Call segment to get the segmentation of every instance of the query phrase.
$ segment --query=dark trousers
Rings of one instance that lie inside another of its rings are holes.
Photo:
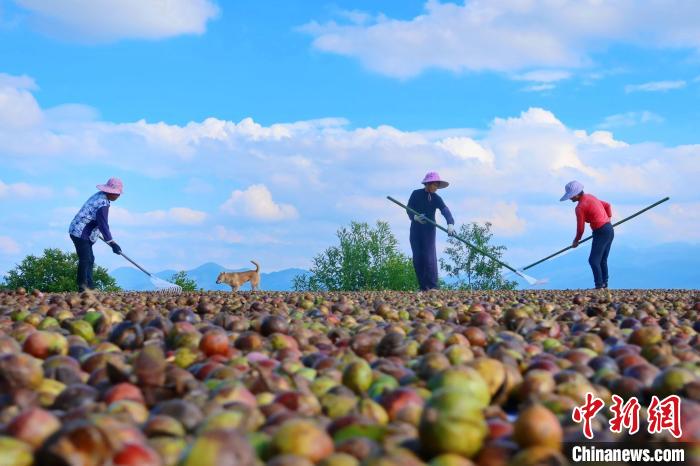
[[[436,248],[436,228],[432,226],[426,227],[413,222],[410,231],[410,241],[414,268],[418,281],[421,290],[438,289],[438,270]]]
[[[596,288],[608,285],[608,270],[607,261],[609,253],[614,236],[614,229],[610,223],[608,223],[593,231],[593,235],[591,251],[589,257],[589,261],[593,274]]]
[[[77,284],[80,291],[85,291],[86,288],[93,289],[94,287],[93,277],[94,257],[92,246],[93,246],[91,241],[70,235],[75,247],[79,259],[77,273]]]

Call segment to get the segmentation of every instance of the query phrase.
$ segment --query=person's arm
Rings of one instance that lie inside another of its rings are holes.
[[[607,202],[603,201],[601,201],[602,204],[609,218],[612,218],[611,204]]]
[[[417,206],[417,196],[415,190],[411,195],[407,204],[407,206],[416,211],[418,211]],[[417,220],[416,219],[417,215],[413,213],[408,210],[406,210],[406,212],[408,216],[411,221],[419,221]],[[422,221],[418,223],[424,223],[424,221]],[[422,213],[420,216],[422,217]]]
[[[115,254],[120,254],[121,250],[120,246],[114,240],[109,229],[108,220],[108,214],[109,206],[107,205],[99,208],[96,215],[97,225],[101,233],[103,238],[112,249]]]
[[[454,225],[455,222],[453,217],[449,209],[444,202],[444,201],[440,196],[439,201],[439,205],[438,207],[441,213],[445,219],[448,225]]]
[[[97,224],[98,228],[101,233],[104,240],[108,243],[112,242],[113,240],[109,227],[108,222],[108,215],[109,207],[110,206],[106,205],[101,207],[97,210],[96,217]]]
[[[575,208],[577,223],[577,227],[576,236],[573,242],[574,245],[577,245],[583,234],[585,226],[585,218],[583,210],[580,205]]]

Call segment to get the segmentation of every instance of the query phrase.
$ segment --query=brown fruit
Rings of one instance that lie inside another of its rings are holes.
[[[560,423],[557,417],[548,409],[541,405],[536,404],[531,406],[520,412],[514,426],[513,437],[516,442],[523,448],[534,447],[532,446],[548,447],[554,449],[560,449],[563,437],[563,431]]]

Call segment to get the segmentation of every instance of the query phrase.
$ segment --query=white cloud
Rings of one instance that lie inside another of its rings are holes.
[[[14,77],[16,82],[12,85],[13,81],[12,77],[5,74],[0,83],[0,128],[14,129],[15,130],[29,128],[39,124],[42,120],[42,112],[34,96],[29,92],[27,84],[22,76],[18,78]]]
[[[165,210],[158,210],[143,212],[132,212],[124,208],[113,205],[110,208],[110,223],[114,222],[116,224],[127,226],[146,226],[155,227],[164,223],[183,225],[196,225],[200,224],[206,219],[207,215],[205,212],[199,211],[184,207],[175,207]]]
[[[641,84],[635,85],[629,85],[625,86],[625,92],[629,93],[634,92],[664,92],[666,91],[684,88],[686,86],[686,82],[682,80],[678,80],[674,81],[666,80],[668,81],[661,81],[649,82]]]
[[[0,163],[15,174],[39,169],[67,179],[78,170],[103,173],[118,168],[122,178],[142,181],[165,177],[171,191],[159,190],[158,202],[167,208],[146,212],[121,211],[123,203],[114,204],[109,218],[120,244],[154,266],[191,261],[193,266],[209,260],[241,262],[263,250],[268,263],[279,264],[314,255],[335,240],[335,231],[353,220],[388,220],[403,249],[408,251],[408,220],[405,213],[385,199],[389,195],[405,201],[427,171],[436,170],[452,184],[441,193],[459,224],[485,218],[494,222],[495,240],[514,248],[546,248],[545,241],[571,240],[573,215],[570,205],[558,202],[565,182],[579,178],[589,191],[613,203],[615,209],[668,195],[678,204],[697,203],[698,195],[688,189],[700,175],[700,145],[667,146],[656,143],[627,143],[609,130],[589,131],[569,126],[549,110],[537,107],[495,118],[485,128],[454,128],[408,131],[386,125],[355,128],[341,118],[261,125],[250,119],[234,122],[212,118],[182,125],[140,122],[119,124],[98,120],[72,120],[61,126],[42,114],[43,122],[22,131],[0,126]],[[43,242],[21,244],[24,251],[67,239],[65,229],[80,205],[62,211],[63,195],[48,199],[46,216],[29,215],[5,202],[3,213],[13,219],[3,234],[19,238],[23,231],[39,232]],[[182,207],[183,190],[194,186],[191,180],[206,180],[218,191],[232,192],[230,198],[201,211]],[[654,245],[666,234],[667,225],[641,220],[633,238]],[[667,217],[676,232],[695,228],[689,216]],[[158,242],[153,231],[171,230],[172,240]],[[56,236],[47,236],[46,224]],[[186,252],[168,253],[174,247]],[[255,220],[277,220],[264,224]],[[298,221],[303,205],[303,221]]]
[[[525,87],[521,90],[528,92],[541,92],[551,90],[557,87],[553,84],[549,83],[543,83],[541,84],[537,84]]]
[[[5,87],[15,88],[16,89],[37,90],[38,88],[33,78],[26,75],[17,76],[4,73],[0,73],[0,88]]]
[[[0,200],[9,199],[13,200],[18,198],[23,199],[30,199],[45,198],[51,195],[53,191],[47,187],[33,185],[23,182],[7,184],[0,180]]]
[[[592,53],[611,43],[623,43],[646,47],[699,48],[700,4],[694,0],[670,0],[665,2],[624,0],[615,2],[561,0],[518,0],[466,1],[462,4],[427,0],[422,13],[411,19],[395,19],[381,15],[347,23],[333,21],[322,24],[311,22],[299,28],[313,37],[313,47],[319,50],[356,58],[368,69],[393,77],[406,78],[417,75],[427,69],[434,68],[455,72],[484,70],[510,72],[536,68],[572,69],[590,64]]]
[[[647,123],[663,123],[664,118],[655,113],[648,111],[643,111],[639,112],[629,112],[611,115],[607,116],[598,126],[600,128],[606,128],[629,127],[636,126]]]
[[[265,185],[260,184],[253,185],[244,191],[238,190],[232,192],[231,195],[221,207],[221,210],[232,215],[241,215],[258,220],[271,221],[279,221],[283,220],[294,219],[298,217],[298,213],[295,207],[289,204],[279,204],[274,202],[271,193]]]
[[[523,81],[529,81],[541,83],[550,83],[559,81],[570,78],[573,74],[571,72],[563,70],[537,70],[515,75],[514,74],[513,79]]]
[[[478,222],[489,222],[492,224],[494,233],[504,237],[517,236],[524,232],[526,228],[526,221],[522,218],[518,216],[518,205],[514,202],[497,202],[495,205],[491,206],[490,211],[486,216],[474,218]]]
[[[164,0],[152,1],[130,0],[93,0],[89,1],[63,0],[14,0],[17,4],[30,12],[32,19],[40,29],[48,33],[81,41],[111,41],[123,39],[161,39],[186,34],[204,34],[207,22],[219,15],[219,8],[210,0]]]
[[[465,159],[473,158],[488,164],[493,164],[494,160],[494,154],[490,151],[482,146],[471,138],[463,137],[450,137],[438,142],[437,145],[452,154],[460,158]]]
[[[9,255],[16,254],[20,252],[20,247],[18,243],[12,238],[7,236],[0,236],[0,254]]]

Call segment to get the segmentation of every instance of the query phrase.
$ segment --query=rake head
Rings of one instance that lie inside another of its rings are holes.
[[[171,283],[154,276],[151,276],[151,282],[156,288],[156,292],[171,293],[182,293],[182,287],[176,284]]]
[[[518,271],[514,273],[516,274],[525,280],[530,286],[534,286],[541,285],[546,283],[550,280],[546,278],[544,279],[537,279],[533,277],[528,275],[521,271]]]

